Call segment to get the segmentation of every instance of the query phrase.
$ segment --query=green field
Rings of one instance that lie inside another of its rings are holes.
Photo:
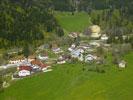
[[[79,13],[75,13],[75,15],[71,15],[71,13],[70,12],[66,13],[67,12],[64,13],[56,12],[55,16],[60,25],[64,28],[65,32],[83,32],[85,28],[86,28],[91,24],[89,15],[86,13],[81,12]]]
[[[54,70],[52,72],[44,73],[38,75],[23,79],[13,83],[9,88],[5,89],[3,93],[0,94],[0,100],[132,100],[133,96],[132,94],[133,92],[133,64],[133,60],[132,62],[133,57],[133,53],[131,53],[127,55],[126,54],[125,59],[128,63],[128,64],[127,68],[122,71],[119,71],[116,67],[111,64],[108,65],[106,69],[106,73],[100,73],[89,71],[84,71],[82,70],[83,66],[87,66],[89,65],[84,65],[80,63],[67,64],[63,65],[56,65],[54,66]],[[109,58],[110,60],[110,55]]]

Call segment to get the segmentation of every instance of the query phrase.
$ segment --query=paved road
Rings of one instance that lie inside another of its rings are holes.
[[[18,67],[19,64],[6,64],[8,65],[4,65],[0,66],[0,69],[5,69],[9,68]]]

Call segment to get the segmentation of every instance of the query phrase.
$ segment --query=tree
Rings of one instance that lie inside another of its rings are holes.
[[[0,3],[0,46],[1,48],[6,47],[18,46],[22,46],[22,44],[24,44],[28,42],[30,42],[31,46],[34,42],[38,43],[38,41],[43,41],[44,37],[43,31],[52,31],[56,29],[57,23],[54,17],[49,10],[51,6],[50,7],[51,0],[1,0]]]
[[[60,37],[64,36],[64,31],[63,30],[60,26],[56,28],[56,34]]]
[[[4,91],[3,90],[3,82],[2,75],[0,75],[0,92]]]
[[[80,43],[80,36],[77,36],[74,40],[76,46],[78,46]]]
[[[26,59],[27,58],[28,60],[28,56],[30,55],[29,45],[27,44],[26,44],[23,49],[23,53]]]
[[[105,52],[102,46],[101,46],[97,48],[97,55],[102,56],[103,57],[105,53]]]

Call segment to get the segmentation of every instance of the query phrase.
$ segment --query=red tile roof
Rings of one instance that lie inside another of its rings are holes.
[[[44,68],[48,66],[47,64],[43,64],[41,61],[37,60],[34,60],[30,63],[33,65],[37,65],[41,67],[42,68]]]
[[[43,64],[41,61],[34,59],[36,60],[31,61],[31,64],[34,65],[38,65],[39,66]]]
[[[49,65],[46,64],[43,64],[39,67],[44,68],[45,68]]]
[[[31,71],[32,69],[32,67],[28,66],[19,66],[19,71],[24,70],[26,70]]]

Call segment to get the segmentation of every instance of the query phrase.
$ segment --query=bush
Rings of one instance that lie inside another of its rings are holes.
[[[64,32],[62,28],[61,27],[57,27],[56,30],[56,34],[60,37],[64,36]]]
[[[132,48],[131,44],[127,43],[129,44],[122,44],[114,45],[112,49],[112,52],[113,56],[117,56],[119,58],[123,57],[123,56],[132,50]]]
[[[3,90],[3,82],[2,75],[0,75],[0,94]]]

